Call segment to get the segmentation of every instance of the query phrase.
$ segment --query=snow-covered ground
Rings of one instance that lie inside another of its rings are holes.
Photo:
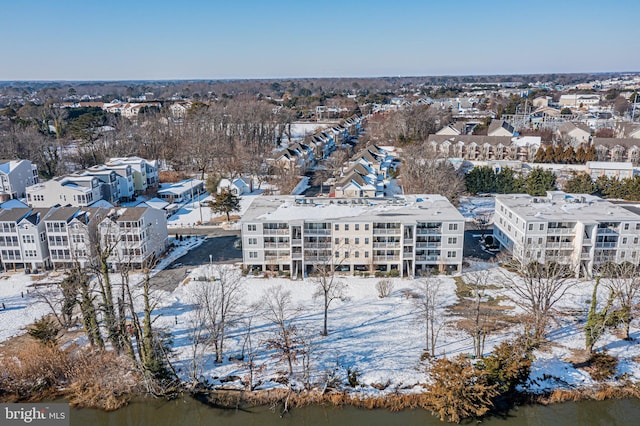
[[[211,195],[204,194],[199,199],[183,204],[177,212],[167,219],[167,224],[169,228],[181,227],[190,227],[209,223],[212,219],[226,216],[222,215],[214,214],[208,204],[212,199]],[[243,215],[256,197],[261,195],[264,191],[263,189],[255,190],[250,194],[244,195],[240,197],[240,211],[231,213],[232,216]]]
[[[493,214],[495,210],[495,197],[476,197],[464,196],[459,198],[459,205],[458,209],[463,216],[465,217],[466,221],[472,221],[479,215],[488,215],[491,224],[493,220]]]
[[[231,329],[225,344],[225,358],[223,364],[214,364],[213,349],[202,359],[201,376],[215,384],[219,378],[230,376],[246,377],[248,369],[243,362],[229,361],[228,356],[241,355],[246,336],[246,321],[252,316],[253,344],[262,348],[255,362],[264,368],[258,376],[264,387],[274,386],[270,380],[286,368],[271,357],[273,353],[264,348],[266,340],[273,336],[274,328],[262,312],[265,293],[278,286],[291,293],[292,306],[297,308],[291,319],[312,347],[312,379],[320,383],[330,371],[345,379],[347,369],[360,371],[359,381],[367,385],[389,383],[388,391],[398,388],[420,390],[419,384],[427,380],[419,361],[425,346],[423,325],[416,317],[415,298],[410,294],[417,291],[418,280],[393,279],[395,288],[388,298],[379,298],[375,286],[379,278],[340,277],[347,286],[342,300],[337,299],[332,303],[329,313],[329,336],[320,336],[322,324],[322,301],[313,297],[316,287],[312,280],[294,281],[284,278],[245,277],[243,285],[243,306],[245,312]],[[577,281],[558,306],[560,313],[555,315],[548,331],[549,344],[537,351],[528,389],[532,391],[548,390],[560,387],[571,388],[595,383],[587,372],[573,367],[571,360],[577,351],[584,348],[584,333],[582,329],[593,287],[593,281]],[[198,281],[199,277],[212,276],[209,265],[194,269],[174,291],[157,290],[153,295],[158,301],[155,325],[169,331],[173,337],[174,347],[173,363],[185,380],[190,376],[195,292],[199,286],[216,285],[215,282]],[[33,296],[31,277],[20,273],[7,273],[0,280],[0,302],[5,304],[5,309],[0,311],[0,341],[24,332],[25,327],[48,312],[48,308]],[[473,346],[470,336],[454,327],[457,319],[445,308],[457,302],[454,277],[438,276],[442,288],[439,318],[445,325],[440,334],[436,350],[437,355],[471,354]],[[631,342],[624,341],[610,331],[596,344],[619,358],[618,374],[640,381],[640,333],[638,322],[633,322]],[[468,267],[460,277],[470,280],[471,274],[484,273],[496,288],[486,290],[486,296],[512,298],[510,291],[498,285],[514,275],[492,264],[477,262]],[[522,326],[516,326],[487,337],[485,352],[490,352],[500,341],[512,339],[515,334],[522,331]],[[164,266],[186,251],[188,247],[180,247],[159,266]],[[520,315],[521,309],[509,309],[510,315]],[[365,386],[363,392],[378,392],[371,387]],[[514,306],[508,299],[501,304]],[[295,371],[302,371],[299,364]]]

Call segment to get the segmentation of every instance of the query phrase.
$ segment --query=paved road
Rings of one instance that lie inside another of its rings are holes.
[[[224,235],[220,235],[206,238],[204,242],[199,246],[191,250],[183,256],[179,258],[170,265],[166,269],[159,272],[151,278],[151,285],[155,288],[159,288],[168,291],[173,291],[177,286],[185,277],[190,269],[194,267],[208,264],[210,260],[209,254],[213,263],[234,263],[242,260],[242,251],[234,247],[234,243],[238,240],[240,235],[239,231],[224,231]]]
[[[477,230],[466,230],[464,236],[464,242],[463,255],[465,258],[470,257],[485,260],[489,260],[495,256],[495,254],[484,251],[481,247],[479,243],[481,231]],[[485,231],[485,235],[492,235],[492,230]]]

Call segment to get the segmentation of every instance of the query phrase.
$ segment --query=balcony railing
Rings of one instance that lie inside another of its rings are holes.
[[[596,242],[596,248],[613,248],[617,247],[618,242]]]
[[[288,235],[289,233],[289,229],[263,229],[263,235]]]
[[[548,234],[553,235],[571,235],[575,234],[575,228],[548,228]]]
[[[432,256],[423,255],[419,255],[415,257],[415,260],[419,262],[426,261],[431,261],[431,262],[439,260],[440,256],[436,256],[430,255]]]
[[[386,255],[384,256],[374,256],[373,258],[374,262],[397,261],[401,260],[399,255]]]
[[[441,228],[417,228],[416,230],[416,234],[419,235],[424,235],[441,234],[442,230]]]
[[[551,249],[552,248],[566,249],[570,249],[574,248],[574,244],[571,242],[547,242],[546,247],[547,248]]]
[[[416,247],[417,249],[424,248],[439,248],[441,247],[441,243],[439,242],[418,242],[416,243]]]
[[[400,242],[374,242],[373,244],[373,248],[400,248]]]
[[[302,239],[292,239],[291,242],[292,245],[301,245],[302,243]]]
[[[399,228],[395,229],[379,228],[373,228],[373,235],[400,235],[401,233],[401,229]]]
[[[331,235],[331,230],[329,229],[305,229],[304,231],[304,235]]]
[[[289,243],[269,243],[265,242],[264,244],[264,248],[277,248],[288,249],[289,247]]]

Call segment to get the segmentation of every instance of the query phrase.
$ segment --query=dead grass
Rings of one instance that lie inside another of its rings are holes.
[[[594,388],[574,390],[556,390],[547,395],[538,396],[533,399],[533,402],[546,405],[554,403],[571,402],[589,400],[595,400],[600,401],[610,399],[615,399],[636,398],[640,397],[640,391],[636,386],[632,385],[612,386],[614,385],[601,385]]]
[[[132,396],[138,393],[141,379],[135,371],[127,358],[118,356],[110,352],[102,352],[73,345],[65,349],[58,347],[42,345],[28,338],[19,340],[23,343],[20,348],[3,348],[4,355],[0,360],[0,400],[13,402],[22,401],[34,401],[65,396],[75,406],[97,408],[105,410],[114,410],[126,404]]]

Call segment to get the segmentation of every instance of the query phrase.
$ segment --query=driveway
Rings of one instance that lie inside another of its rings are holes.
[[[464,243],[463,254],[464,258],[475,258],[483,260],[489,260],[496,256],[494,253],[490,253],[483,250],[479,243],[481,235],[481,231],[477,230],[466,230],[464,234]],[[492,235],[492,229],[488,230],[485,230],[485,236]]]

